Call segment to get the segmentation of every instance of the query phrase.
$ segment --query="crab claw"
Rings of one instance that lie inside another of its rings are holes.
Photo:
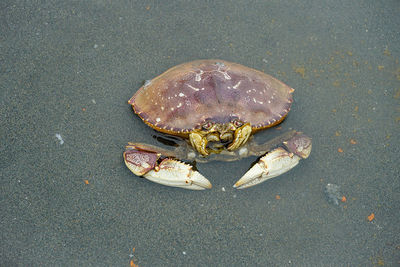
[[[151,181],[168,186],[177,187],[194,190],[201,190],[208,189],[212,187],[211,183],[197,171],[193,170],[192,166],[171,158],[165,158],[161,160],[161,154],[151,151],[144,150],[134,145],[129,145],[123,155],[126,166],[136,175],[141,176]]]
[[[240,189],[247,188],[263,182],[267,180],[280,175],[288,171],[297,165],[300,159],[300,157],[291,153],[290,153],[281,147],[275,149],[268,153],[260,159],[258,163],[257,163],[236,182],[234,186],[235,188]]]
[[[199,190],[209,189],[213,187],[210,182],[203,176],[198,172],[192,169],[192,166],[176,160],[168,158],[162,160],[157,169],[150,171],[143,176],[146,178],[154,182],[169,186],[178,187],[186,189]]]
[[[234,188],[241,189],[247,188],[253,186],[280,175],[290,170],[296,166],[302,158],[307,158],[311,152],[312,142],[311,144],[311,139],[303,134],[299,133],[284,143],[288,150],[284,149],[283,147],[279,147],[269,152],[264,156],[260,158],[260,160],[235,183]]]

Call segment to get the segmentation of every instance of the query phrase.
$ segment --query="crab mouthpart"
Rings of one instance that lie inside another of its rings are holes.
[[[205,137],[200,133],[196,132],[192,132],[189,136],[189,139],[192,147],[203,156],[207,156],[211,153],[207,150],[208,139]]]
[[[195,131],[189,134],[189,139],[191,144],[193,148],[203,156],[207,156],[211,153],[218,153],[225,147],[231,151],[235,150],[239,148],[245,144],[252,133],[252,129],[250,123],[245,124],[242,126],[237,128],[233,126],[230,122],[229,124],[215,124],[213,128],[207,131]]]
[[[239,148],[246,143],[250,136],[252,132],[252,129],[250,123],[248,123],[236,129],[234,133],[234,138],[232,142],[228,147],[227,149],[231,151]]]
[[[234,136],[234,135],[233,131],[229,131],[221,133],[220,134],[220,140],[224,142],[232,141]]]

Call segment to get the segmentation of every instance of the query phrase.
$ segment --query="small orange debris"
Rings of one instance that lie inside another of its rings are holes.
[[[304,79],[305,77],[305,71],[306,71],[304,66],[294,66],[292,67],[295,72],[296,73],[300,74]]]
[[[340,81],[338,80],[335,81],[331,84],[336,87],[339,87],[340,85]]]
[[[390,56],[391,54],[388,48],[385,49],[383,54],[387,56]]]
[[[88,185],[89,183],[89,181],[88,180],[84,180],[85,184]]]
[[[347,202],[347,200],[345,196],[342,196],[341,201],[342,202]]]
[[[374,220],[375,215],[373,214],[375,213],[371,213],[367,218],[370,223],[372,220]]]
[[[130,267],[137,267],[140,265],[135,264],[134,261],[135,260],[130,260]]]
[[[86,108],[82,108],[82,111],[86,111]]]
[[[378,70],[383,70],[384,68],[384,66],[382,65],[378,65]]]
[[[146,10],[150,10],[150,6],[148,6],[150,5],[146,6]]]
[[[130,267],[138,267],[138,265],[134,263],[134,262],[133,258],[131,261],[130,259]],[[133,257],[133,254],[135,251],[135,247],[133,247],[132,251],[132,255],[131,253],[130,257]]]
[[[341,132],[340,131],[336,131],[335,134],[337,137],[341,136]]]
[[[275,198],[278,200],[282,198],[278,195],[277,194]]]
[[[400,97],[400,89],[397,89],[396,94],[395,92],[394,98],[397,99]],[[399,70],[399,76],[400,74],[400,68]],[[400,79],[400,76],[399,77]]]
[[[353,144],[357,144],[357,141],[354,139],[350,139],[350,143]]]
[[[344,152],[342,148],[338,148],[338,152],[341,153],[343,153]]]

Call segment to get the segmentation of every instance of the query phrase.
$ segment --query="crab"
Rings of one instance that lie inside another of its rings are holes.
[[[250,187],[287,172],[310,155],[312,146],[311,138],[294,130],[283,134],[263,144],[257,144],[251,139],[254,133],[277,125],[285,119],[291,107],[294,89],[273,77],[262,72],[239,64],[220,60],[198,60],[175,66],[150,81],[146,81],[128,102],[139,117],[151,128],[166,135],[179,137],[179,148],[167,149],[147,144],[137,143],[129,143],[123,155],[126,166],[136,175],[160,184],[194,190],[210,189],[212,184],[190,164],[184,161],[206,162],[212,160],[231,161],[250,156],[257,156],[261,158],[233,186],[238,189]]]

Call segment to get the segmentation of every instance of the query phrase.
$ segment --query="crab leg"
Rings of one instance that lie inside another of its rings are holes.
[[[162,155],[153,150],[154,147],[148,146],[146,150],[146,145],[139,146],[131,144],[126,147],[126,150],[123,155],[126,166],[136,175],[141,176],[151,181],[168,186],[177,187],[194,190],[201,190],[208,189],[212,187],[211,183],[203,176],[198,172],[194,170],[191,165],[179,161],[172,158],[167,158],[161,159]]]
[[[300,133],[298,133],[290,139],[284,142],[283,143],[287,149],[280,147],[276,148],[269,152],[264,156],[260,158],[259,162],[257,163],[236,182],[234,186],[235,188],[240,189],[247,188],[263,182],[267,180],[280,175],[290,170],[298,164],[301,159],[305,159],[310,155],[312,146],[311,139],[305,135]]]

